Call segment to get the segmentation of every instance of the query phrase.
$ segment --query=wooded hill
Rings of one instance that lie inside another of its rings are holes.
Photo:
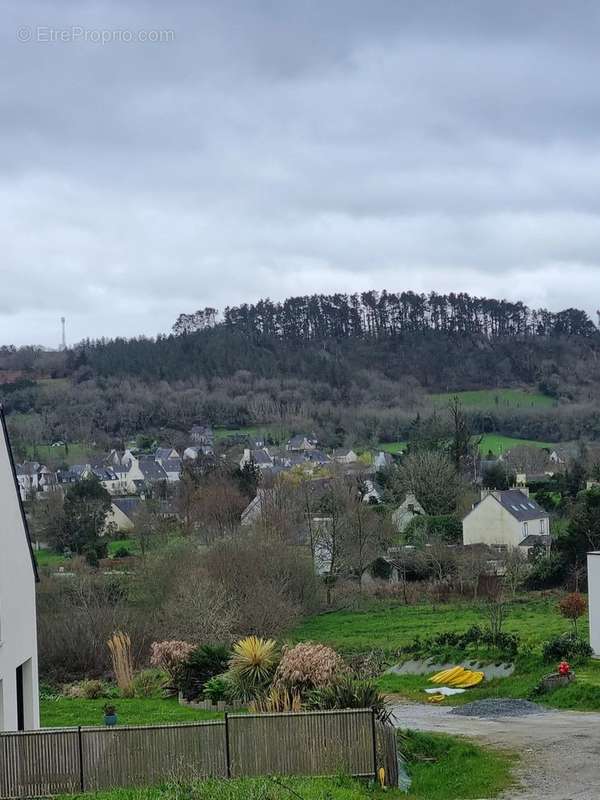
[[[180,315],[171,334],[160,337],[85,341],[64,353],[48,353],[36,348],[0,348],[0,373],[20,374],[20,383],[0,387],[0,397],[9,413],[23,414],[21,438],[25,441],[105,441],[188,426],[198,419],[230,428],[276,424],[295,429],[315,429],[331,444],[404,440],[416,415],[432,413],[429,395],[473,389],[524,388],[542,393],[556,401],[557,407],[515,409],[502,406],[471,412],[474,430],[548,441],[600,437],[600,333],[584,311],[572,308],[557,313],[527,308],[524,304],[458,295],[370,292],[359,295],[314,295],[226,308],[219,322],[215,308]],[[39,377],[55,379],[44,384]]]
[[[172,335],[149,339],[86,341],[70,352],[66,367],[70,375],[84,368],[96,376],[125,375],[148,379],[179,380],[191,377],[228,377],[242,369],[262,378],[294,377],[324,381],[336,387],[352,385],[359,370],[375,371],[392,380],[412,376],[429,392],[541,383],[551,393],[597,379],[595,363],[600,346],[600,333],[584,311],[572,308],[556,313],[530,309],[522,303],[475,298],[465,294],[365,293],[361,295],[319,295],[291,298],[280,304],[265,300],[255,304],[225,308],[222,322],[216,322],[214,308],[179,316]],[[588,362],[594,366],[579,374],[577,367]]]

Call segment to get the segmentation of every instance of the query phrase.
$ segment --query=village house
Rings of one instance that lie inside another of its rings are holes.
[[[389,452],[383,451],[378,451],[373,460],[373,466],[376,471],[380,470],[385,469],[392,466],[394,462],[393,458]]]
[[[317,449],[318,441],[314,434],[309,435],[305,434],[298,434],[291,437],[286,444],[286,449],[289,451],[307,451]]]
[[[3,411],[0,406],[0,506],[2,513],[0,520],[0,668],[0,732],[39,728],[39,703],[37,647],[35,586],[37,572],[15,468],[11,452]]]
[[[356,453],[352,449],[344,448],[342,449],[337,449],[333,451],[333,460],[338,463],[343,464],[350,464],[358,462],[358,457]]]
[[[106,519],[106,530],[110,529],[110,527],[119,532],[126,532],[130,531],[135,527],[136,521],[136,517],[141,507],[142,500],[137,497],[119,497],[112,500],[110,509]]]
[[[525,552],[537,544],[548,546],[550,539],[550,517],[530,496],[526,486],[519,486],[505,491],[482,489],[481,499],[466,516],[463,521],[463,545],[483,544],[500,549],[514,549],[518,547]]]
[[[214,443],[214,433],[211,427],[207,425],[193,425],[189,433],[191,444],[210,448],[212,450]]]
[[[261,471],[270,470],[274,467],[274,459],[266,448],[257,449],[253,450],[248,448],[245,448],[239,463],[241,469],[250,464],[252,464]]]
[[[16,472],[20,495],[23,501],[27,500],[30,494],[45,491],[49,491],[57,485],[57,476],[45,466],[37,462],[23,462],[25,463],[16,465]]]
[[[414,494],[408,492],[404,501],[392,514],[392,522],[396,530],[401,533],[407,528],[410,523],[415,517],[426,513]]]

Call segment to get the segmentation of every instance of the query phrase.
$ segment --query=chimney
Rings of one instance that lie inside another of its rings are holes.
[[[529,499],[529,489],[527,485],[526,473],[516,473],[516,480],[515,487],[523,494]]]

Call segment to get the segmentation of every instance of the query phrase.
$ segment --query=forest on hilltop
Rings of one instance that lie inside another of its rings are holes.
[[[0,388],[0,396],[9,414],[22,416],[22,426],[35,426],[36,432],[23,432],[23,438],[108,442],[150,431],[182,430],[198,419],[229,428],[277,423],[297,430],[309,425],[334,444],[390,441],[405,438],[416,413],[428,413],[428,398],[432,393],[517,387],[538,391],[556,400],[558,408],[504,409],[472,413],[475,429],[550,441],[579,438],[600,438],[600,420],[596,410],[600,389],[600,333],[586,313],[576,308],[557,312],[530,309],[524,304],[458,294],[367,292],[360,295],[314,295],[226,308],[220,321],[214,308],[178,316],[172,333],[152,338],[86,340],[62,353],[33,348],[0,348],[0,374],[11,374],[12,382]]]

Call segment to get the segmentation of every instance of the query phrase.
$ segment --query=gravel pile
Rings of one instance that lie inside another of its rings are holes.
[[[515,699],[500,699],[485,699],[472,702],[452,709],[451,713],[456,715],[488,718],[503,717],[519,717],[534,714],[541,714],[545,713],[544,709],[534,703],[525,700]]]

